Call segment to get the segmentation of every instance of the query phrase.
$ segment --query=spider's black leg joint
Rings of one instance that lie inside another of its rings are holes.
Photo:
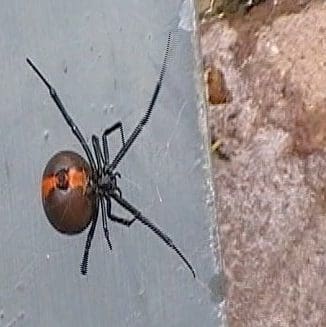
[[[97,199],[96,210],[94,211],[94,215],[92,219],[91,227],[88,233],[85,247],[82,261],[81,266],[81,274],[85,275],[87,274],[88,266],[88,262],[89,252],[91,245],[92,240],[94,236],[96,226],[97,222],[98,214],[98,207],[99,203]]]
[[[136,218],[134,218],[130,220],[116,216],[116,215],[111,214],[110,219],[115,222],[118,223],[119,223],[128,227],[130,227],[136,220]]]
[[[136,218],[134,218],[130,220],[123,218],[117,216],[111,213],[111,200],[109,196],[106,197],[107,203],[107,212],[108,218],[114,222],[119,223],[128,227],[130,227],[131,226],[134,221],[135,223]]]
[[[132,133],[123,146],[119,151],[112,162],[109,166],[110,171],[116,170],[115,169],[128,150],[134,142],[144,127],[147,123],[149,119],[157,99],[162,85],[163,80],[167,67],[170,50],[170,48],[172,33],[170,32],[169,34],[163,61],[159,77],[156,86],[148,107],[144,115]]]
[[[117,196],[116,194],[112,194],[111,197],[119,204],[128,211],[138,220],[149,228],[156,234],[170,247],[175,251],[187,266],[193,275],[194,279],[196,276],[195,271],[189,262],[185,257],[181,251],[174,245],[173,241],[154,224],[148,219],[142,215],[143,214],[139,211],[127,201],[121,197]]]
[[[116,130],[119,129],[120,131],[122,144],[125,145],[125,140],[123,128],[121,121],[119,121],[113,125],[105,130],[102,135],[102,141],[104,153],[105,163],[105,165],[109,166],[109,157],[108,140],[108,136]]]
[[[120,188],[118,187],[116,187],[115,190],[118,194],[119,197],[122,198],[122,192]]]
[[[102,219],[104,234],[109,246],[110,250],[112,250],[112,245],[109,236],[109,230],[107,224],[107,211],[105,209],[105,204],[104,199],[102,196],[100,199],[101,203],[102,215]],[[107,208],[109,212],[109,210],[111,209]]]
[[[96,169],[95,166],[95,162],[91,152],[83,136],[78,127],[74,122],[73,120],[67,112],[56,91],[53,87],[41,73],[38,69],[29,58],[25,58],[27,62],[47,87],[49,91],[49,93],[51,97],[57,106],[64,118],[66,122],[70,127],[74,135],[76,136],[84,150],[86,154],[91,167],[92,173],[94,174]]]

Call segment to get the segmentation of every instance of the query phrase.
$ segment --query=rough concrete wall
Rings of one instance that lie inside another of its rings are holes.
[[[326,254],[325,167],[326,63],[325,59],[326,47],[326,8],[323,2],[266,1],[261,5],[253,8],[246,15],[229,17],[225,20],[210,20],[202,25],[202,36],[201,43],[208,83],[207,90],[208,100],[215,99],[215,103],[210,102],[210,122],[214,149],[215,183],[217,198],[217,214],[227,285],[227,310],[229,326],[325,326],[325,276]]]

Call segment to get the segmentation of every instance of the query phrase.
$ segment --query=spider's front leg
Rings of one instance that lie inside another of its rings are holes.
[[[111,133],[118,129],[120,130],[121,140],[124,147],[125,143],[125,140],[123,128],[122,123],[123,122],[119,121],[113,125],[105,130],[102,135],[102,140],[104,155],[104,171],[106,171],[109,166],[109,155],[108,138]]]
[[[116,155],[112,162],[110,164],[108,168],[112,171],[116,168],[119,163],[137,138],[141,132],[143,128],[148,122],[150,118],[151,114],[159,95],[161,89],[164,76],[167,68],[170,51],[170,47],[172,35],[170,31],[168,38],[165,52],[158,80],[155,87],[148,107],[145,113],[137,125],[134,130],[128,138],[123,146]]]
[[[30,59],[26,57],[26,61],[43,82],[48,89],[50,95],[57,107],[60,111],[66,122],[69,126],[83,148],[86,153],[93,175],[95,171],[95,162],[91,152],[84,137],[75,123],[66,110],[59,96],[54,88],[43,75]]]

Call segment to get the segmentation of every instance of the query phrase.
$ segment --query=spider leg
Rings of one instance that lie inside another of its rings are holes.
[[[119,151],[112,162],[109,166],[109,170],[113,171],[119,163],[138,136],[144,127],[147,123],[149,119],[157,99],[162,85],[163,80],[167,67],[170,50],[171,39],[172,33],[170,32],[169,34],[163,61],[161,69],[158,80],[148,107],[144,115],[132,133],[129,137],[126,142]]]
[[[49,91],[49,93],[51,97],[57,106],[64,118],[66,122],[70,127],[73,133],[77,138],[84,150],[86,154],[91,167],[93,174],[95,171],[95,162],[89,147],[88,146],[85,139],[80,131],[78,127],[74,122],[73,120],[67,112],[58,95],[56,91],[53,87],[46,79],[32,62],[29,58],[26,58],[27,63],[29,64],[36,74],[37,74],[47,87]]]
[[[112,245],[109,236],[109,230],[107,224],[107,211],[105,209],[105,204],[104,199],[102,196],[100,199],[101,203],[102,215],[102,219],[104,234],[109,246],[110,250],[112,250]]]
[[[98,167],[98,175],[101,176],[102,174],[102,162],[104,162],[103,154],[102,153],[100,147],[99,139],[96,135],[92,135],[92,142],[96,159]],[[107,223],[107,212],[106,210],[104,198],[100,195],[100,202],[102,217],[102,222],[104,234],[108,244],[109,247],[111,251],[112,250],[112,246],[109,235],[109,231]]]
[[[119,187],[115,187],[117,188],[115,189],[121,199],[122,196],[122,192],[120,188]]]
[[[100,163],[104,162],[104,160],[102,152],[100,148],[99,138],[95,135],[92,135],[92,144],[93,146],[96,159],[98,171],[100,176],[102,172],[102,164]]]
[[[109,157],[108,140],[108,136],[116,130],[118,129],[120,130],[121,140],[124,147],[125,143],[125,140],[123,128],[121,121],[119,121],[113,125],[105,130],[102,135],[102,141],[104,153],[105,162],[104,169],[109,165]]]
[[[130,227],[131,226],[134,221],[135,223],[136,218],[134,218],[130,220],[116,216],[116,215],[111,214],[111,215],[110,219],[115,222],[118,223],[119,223],[128,227]]]
[[[128,227],[130,227],[132,223],[137,219],[135,218],[134,218],[130,220],[123,218],[117,216],[111,213],[111,201],[109,197],[106,198],[107,202],[107,212],[109,219],[113,221],[114,222],[119,223]]]
[[[82,262],[80,268],[81,266],[81,274],[85,275],[87,274],[88,266],[88,262],[89,252],[91,245],[92,240],[94,236],[96,226],[97,222],[98,214],[98,209],[99,201],[97,200],[96,206],[96,210],[94,211],[94,215],[92,219],[92,222],[91,227],[88,233],[84,251]]]
[[[143,216],[141,212],[139,211],[127,201],[123,198],[118,196],[118,195],[113,193],[109,195],[119,204],[128,211],[138,220],[149,228],[163,240],[166,244],[167,245],[175,251],[183,261],[189,269],[193,275],[194,279],[196,277],[194,269],[179,249],[174,245],[173,241],[154,224],[147,218]]]

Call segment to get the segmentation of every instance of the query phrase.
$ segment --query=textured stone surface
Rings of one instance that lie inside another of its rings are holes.
[[[326,239],[326,207],[325,203],[326,163],[326,92],[326,6],[319,2],[312,3],[301,10],[307,3],[299,2],[295,8],[287,1],[281,1],[276,5],[267,1],[263,6],[255,8],[247,17],[227,22],[212,22],[202,27],[202,48],[206,70],[213,64],[223,72],[227,87],[232,94],[232,103],[209,107],[210,121],[213,141],[219,140],[230,161],[222,160],[215,156],[215,176],[219,233],[221,240],[227,287],[227,306],[229,326],[325,326]]]

